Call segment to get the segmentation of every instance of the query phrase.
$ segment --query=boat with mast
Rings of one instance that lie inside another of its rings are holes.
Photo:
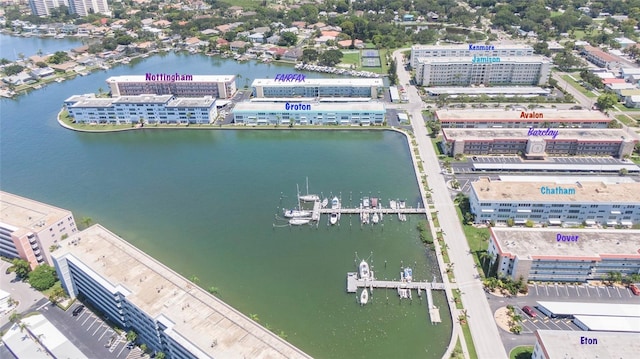
[[[362,260],[359,265],[359,272],[360,279],[369,279],[371,278],[371,274],[370,270],[369,265],[365,260]]]
[[[316,194],[309,194],[309,188],[308,181],[308,177],[306,178],[306,182],[307,194],[305,195],[300,195],[298,196],[301,201],[307,202],[311,202],[320,201],[320,197]]]
[[[339,211],[335,211],[330,214],[330,224],[333,225],[337,224],[337,223],[340,218],[340,213]],[[332,198],[331,203],[331,209],[339,210],[341,208],[341,204],[339,199],[337,196]]]
[[[293,209],[284,210],[284,216],[287,218],[293,218],[308,217],[312,215],[312,212],[308,210],[304,210],[302,209],[299,196],[298,195],[298,207]],[[297,194],[299,195],[299,187],[297,184]]]
[[[298,226],[301,225],[309,224],[311,220],[311,218],[299,217],[295,218],[292,218],[289,220],[289,224]]]

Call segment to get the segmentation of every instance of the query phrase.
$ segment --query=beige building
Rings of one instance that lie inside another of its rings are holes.
[[[69,211],[5,192],[0,191],[0,255],[10,258],[21,258],[29,261],[32,269],[41,264],[46,263],[52,265],[49,249],[53,246],[57,245],[64,239],[77,231],[76,225],[73,214]]]
[[[475,109],[471,110],[441,109],[435,112],[436,117],[441,124],[442,128],[527,128],[531,127],[536,128],[546,127],[557,128],[606,128],[611,121],[606,115],[599,111],[585,110],[547,110],[547,109],[531,111],[513,110],[508,111],[502,110],[481,110]]]

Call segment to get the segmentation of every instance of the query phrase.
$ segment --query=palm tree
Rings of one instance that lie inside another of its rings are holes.
[[[207,291],[211,294],[218,294],[218,288],[214,286],[212,286],[207,289]]]
[[[13,323],[15,323],[19,322],[21,318],[21,314],[20,314],[15,311],[14,311],[10,314],[9,319],[9,321]]]
[[[82,223],[85,228],[88,228],[92,222],[92,218],[88,217],[83,217],[81,220],[81,225]]]
[[[256,314],[250,314],[250,319],[256,322],[259,322],[260,321],[258,315]]]
[[[156,358],[157,359],[164,359],[166,358],[166,354],[164,352],[160,351],[161,352],[157,352],[155,356]]]
[[[136,341],[138,335],[137,334],[135,331],[131,330],[126,334],[126,339],[130,342],[135,342],[135,339]]]
[[[194,275],[193,275],[188,279],[195,284],[196,284],[200,281],[198,277]]]

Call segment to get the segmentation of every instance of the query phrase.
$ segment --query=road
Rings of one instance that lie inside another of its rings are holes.
[[[19,302],[18,307],[9,311],[0,317],[0,327],[3,327],[9,323],[9,317],[12,311],[22,314],[26,314],[36,306],[41,300],[46,299],[41,293],[32,288],[26,281],[24,282],[15,280],[15,273],[11,273],[8,275],[2,274],[0,277],[0,288],[9,293],[12,299]],[[6,269],[12,265],[4,261],[0,261],[0,272],[5,273]]]
[[[576,100],[580,105],[587,109],[591,109],[593,105],[597,99],[595,98],[590,98],[586,96],[579,91],[561,77],[563,75],[567,74],[563,72],[552,72],[552,77],[558,82],[558,86],[571,94]]]
[[[463,231],[444,179],[441,173],[437,155],[433,147],[425,124],[421,114],[423,103],[415,86],[409,85],[410,75],[404,68],[402,50],[398,50],[393,53],[398,65],[398,76],[400,84],[406,88],[409,102],[405,109],[410,113],[412,126],[429,185],[432,191],[432,200],[438,215],[440,226],[444,232],[444,239],[449,248],[449,256],[454,266],[454,274],[461,293],[462,302],[468,314],[468,321],[476,351],[479,358],[489,358],[496,359],[508,357],[503,345],[481,282]]]

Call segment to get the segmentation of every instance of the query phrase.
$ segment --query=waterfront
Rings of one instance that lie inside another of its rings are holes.
[[[3,57],[11,61],[19,60],[19,55],[22,54],[27,58],[36,54],[40,49],[43,54],[52,54],[58,51],[65,51],[82,46],[83,42],[80,38],[67,37],[63,39],[55,39],[51,37],[37,37],[33,36],[28,38],[13,36],[0,33],[0,58]]]
[[[247,314],[256,314],[262,323],[285,335],[295,345],[317,358],[385,358],[394,356],[440,358],[449,340],[451,324],[443,293],[433,292],[444,323],[431,326],[424,301],[400,302],[392,290],[387,305],[385,290],[376,290],[369,305],[358,307],[355,296],[346,294],[345,272],[354,271],[354,252],[364,257],[374,252],[374,264],[378,278],[398,278],[401,260],[414,267],[414,278],[431,280],[435,264],[418,239],[416,216],[402,224],[390,215],[383,226],[360,228],[354,215],[352,228],[346,215],[338,227],[327,227],[325,221],[317,228],[272,228],[277,206],[294,206],[296,182],[303,188],[306,175],[314,192],[341,193],[346,205],[351,191],[354,204],[361,191],[365,195],[407,199],[408,205],[416,205],[418,190],[405,138],[391,131],[190,131],[148,130],[109,134],[78,133],[61,128],[54,119],[64,99],[74,94],[98,91],[108,76],[150,72],[181,72],[223,74],[242,74],[237,86],[252,81],[251,74],[269,77],[292,71],[291,67],[216,59],[200,55],[191,56],[170,54],[155,57],[44,88],[13,100],[1,99],[0,176],[1,189],[72,210],[78,222],[87,215],[185,276],[197,276],[202,287],[217,286],[220,298]]]

